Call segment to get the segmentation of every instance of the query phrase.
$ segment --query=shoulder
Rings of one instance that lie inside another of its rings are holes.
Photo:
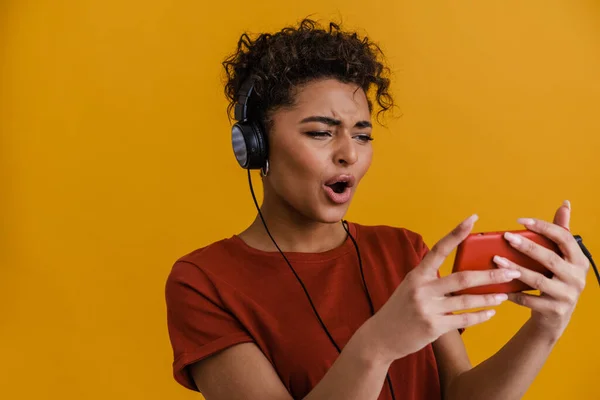
[[[217,271],[226,271],[228,266],[234,262],[236,251],[236,246],[231,237],[211,243],[184,254],[175,259],[169,272],[167,279],[167,285],[182,284],[192,285],[195,283],[205,283],[213,280]]]
[[[402,253],[413,253],[421,258],[426,254],[428,248],[421,234],[405,227],[386,225],[368,225],[353,223],[355,225],[358,239],[361,243],[365,243],[367,246],[382,247],[389,249],[394,249]]]
[[[385,225],[369,225],[355,224],[357,239],[362,258],[372,265],[376,266],[378,275],[382,277],[390,289],[395,288],[405,277],[410,271],[417,267],[427,253],[428,249],[421,234],[405,227]]]

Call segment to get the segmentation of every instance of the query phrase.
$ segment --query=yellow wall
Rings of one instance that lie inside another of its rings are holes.
[[[171,353],[165,324],[164,283],[173,261],[184,253],[243,229],[255,215],[244,172],[237,167],[232,153],[220,78],[222,58],[233,49],[241,30],[272,30],[318,11],[315,18],[342,17],[348,27],[358,27],[380,42],[395,72],[394,91],[404,116],[376,130],[374,165],[358,192],[348,217],[359,222],[401,225],[421,232],[431,244],[472,211],[480,214],[477,230],[517,229],[517,216],[550,217],[565,197],[573,202],[573,226],[600,260],[600,161],[600,6],[594,1],[396,1],[314,0],[293,2],[201,1],[41,1],[5,0],[0,3],[0,92],[1,256],[0,393],[5,399],[191,399],[200,397],[179,387],[171,378]],[[569,328],[525,399],[599,399],[598,308],[600,291],[590,271],[588,284]],[[475,364],[496,351],[527,318],[527,312],[507,303],[490,323],[470,329],[463,337]],[[441,271],[449,273],[450,260]]]

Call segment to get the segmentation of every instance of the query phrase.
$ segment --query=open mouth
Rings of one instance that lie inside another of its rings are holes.
[[[345,174],[333,177],[324,183],[325,192],[329,199],[334,203],[339,204],[343,204],[349,201],[352,195],[352,188],[355,183],[355,178],[351,175]]]
[[[340,182],[334,182],[336,183],[325,185],[331,188],[335,193],[340,194],[344,192],[348,186],[348,182],[342,181],[338,181]]]

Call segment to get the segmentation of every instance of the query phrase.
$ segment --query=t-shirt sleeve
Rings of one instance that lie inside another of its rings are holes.
[[[194,264],[184,261],[177,261],[173,266],[166,283],[165,291],[167,314],[167,327],[173,351],[173,376],[178,383],[191,390],[199,391],[188,370],[188,366],[209,356],[236,344],[254,341],[234,315],[222,304],[221,295],[216,286],[204,272]]]

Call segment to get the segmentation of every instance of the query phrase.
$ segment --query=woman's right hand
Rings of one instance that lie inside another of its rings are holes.
[[[388,300],[368,322],[369,340],[376,346],[377,351],[386,362],[391,362],[421,349],[449,331],[456,330],[484,322],[494,316],[494,310],[486,310],[474,312],[466,312],[454,315],[453,312],[482,307],[499,305],[508,298],[505,294],[467,295],[450,296],[453,292],[472,287],[496,283],[507,282],[519,277],[519,272],[514,270],[496,269],[485,271],[466,271],[454,273],[438,279],[438,270],[446,258],[470,233],[477,216],[473,215],[461,223],[450,233],[434,245],[417,267],[410,271]]]

